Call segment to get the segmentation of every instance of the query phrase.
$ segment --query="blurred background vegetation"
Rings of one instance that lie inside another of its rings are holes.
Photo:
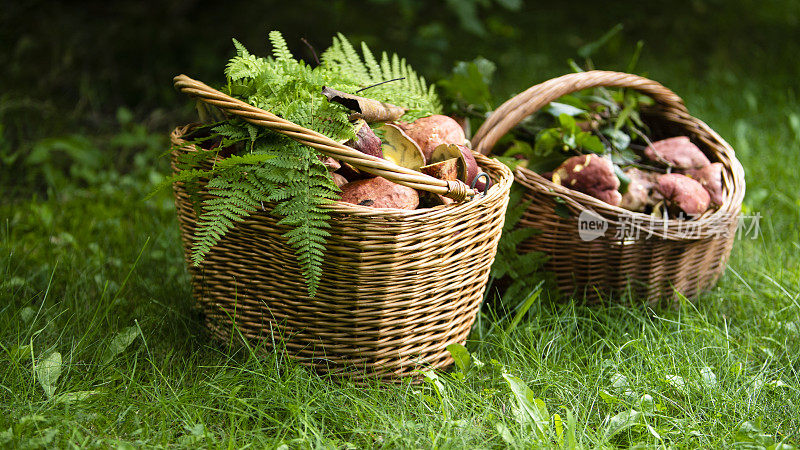
[[[48,192],[62,175],[64,184],[91,184],[104,177],[101,169],[113,168],[123,173],[152,164],[146,160],[165,148],[168,130],[195,117],[189,101],[173,91],[171,77],[182,72],[213,85],[223,81],[223,64],[233,53],[232,36],[258,54],[267,54],[267,30],[281,30],[295,53],[312,63],[313,55],[300,39],[305,37],[319,52],[329,45],[332,34],[343,31],[354,43],[363,40],[375,50],[391,50],[407,57],[412,66],[433,81],[446,77],[456,61],[485,57],[497,65],[492,88],[495,105],[531,85],[570,70],[565,61],[577,56],[577,50],[621,23],[623,29],[592,56],[596,67],[623,70],[638,41],[646,43],[637,71],[658,80],[680,93],[709,83],[742,93],[753,80],[781,97],[796,98],[800,61],[797,57],[800,23],[800,3],[791,1],[723,0],[685,0],[666,2],[617,1],[604,3],[575,0],[568,3],[512,0],[379,0],[359,1],[329,0],[278,2],[176,0],[172,1],[66,2],[40,1],[6,2],[0,15],[0,186],[12,197]]]

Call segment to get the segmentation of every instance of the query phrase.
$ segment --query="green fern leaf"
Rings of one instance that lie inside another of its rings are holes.
[[[275,156],[277,155],[264,153],[252,153],[240,156],[236,155],[232,155],[220,161],[216,165],[216,170],[230,169],[236,166],[245,166],[243,165],[251,166],[271,160],[277,157]]]
[[[249,137],[247,131],[240,126],[237,126],[231,123],[222,123],[210,129],[219,135],[233,139],[245,139]]]
[[[241,173],[227,171],[210,181],[207,186],[210,192],[218,196],[202,202],[204,211],[199,218],[192,248],[191,258],[194,265],[198,265],[204,260],[205,256],[234,225],[234,222],[241,221],[248,217],[267,197],[257,189],[243,177]]]
[[[383,77],[380,66],[375,59],[374,56],[369,48],[366,43],[362,42],[362,52],[364,56],[365,64],[369,71],[371,81],[376,82],[375,80],[382,80]]]
[[[234,38],[235,39],[232,39],[234,46],[237,52],[237,56],[242,57],[248,57],[251,55],[248,50],[244,47],[244,45]]]
[[[287,44],[280,32],[276,31],[271,31],[269,34],[269,39],[272,45],[273,49],[273,55],[276,60],[280,62],[293,62],[294,60],[293,56],[289,49]]]

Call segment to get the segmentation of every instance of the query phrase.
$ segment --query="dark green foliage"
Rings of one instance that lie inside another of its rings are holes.
[[[338,198],[338,189],[333,183],[325,167],[312,149],[287,138],[257,131],[252,140],[248,130],[252,128],[239,121],[213,127],[214,131],[227,143],[246,142],[250,152],[242,155],[233,155],[215,162],[211,170],[180,171],[172,180],[185,182],[200,178],[210,178],[206,189],[215,196],[204,200],[192,249],[192,261],[198,265],[207,253],[234,225],[268,203],[275,203],[272,213],[282,217],[279,223],[292,228],[285,236],[296,252],[298,261],[309,286],[309,294],[313,296],[319,279],[329,216],[322,207]],[[214,151],[191,152],[182,161],[184,167],[194,167],[203,160],[216,155]]]
[[[541,252],[519,253],[518,246],[522,243],[540,231],[532,228],[524,227],[516,227],[530,203],[522,200],[523,189],[514,184],[511,192],[511,196],[506,213],[505,220],[495,259],[490,274],[493,280],[508,279],[510,283],[502,296],[502,303],[512,307],[521,302],[532,293],[543,279],[541,268],[547,256]]]
[[[621,166],[634,164],[639,158],[633,148],[638,145],[641,150],[649,141],[649,129],[640,116],[640,105],[653,105],[652,98],[631,89],[609,89],[602,86],[565,95],[550,103],[520,123],[514,131],[514,138],[506,138],[511,143],[498,153],[499,159],[513,169],[524,161],[525,167],[539,173],[555,170],[565,160],[571,156],[593,153],[609,157],[624,190],[630,180],[623,173]],[[595,66],[589,56],[607,43],[622,28],[618,25],[594,43],[588,44],[578,52],[586,58],[586,68],[591,69]],[[637,45],[628,64],[627,72],[633,73],[643,47],[641,40]],[[572,69],[579,73],[584,70],[573,61],[569,60]]]
[[[439,81],[438,85],[442,88],[444,97],[451,102],[448,107],[459,114],[469,117],[482,118],[494,109],[490,87],[496,66],[492,61],[482,57],[478,57],[471,61],[458,61],[453,68],[449,77]]]
[[[254,173],[246,175],[238,170],[227,170],[225,171],[217,172],[207,185],[207,189],[217,196],[203,201],[204,212],[200,215],[192,249],[192,260],[196,266],[201,262],[208,251],[234,226],[234,222],[241,221],[257,208],[260,202],[268,201],[268,196],[263,193],[261,184]],[[256,166],[245,166],[253,170]]]

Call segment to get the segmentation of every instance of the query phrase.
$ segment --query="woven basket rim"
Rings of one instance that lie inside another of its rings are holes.
[[[411,210],[392,208],[378,208],[353,204],[339,201],[329,205],[324,205],[323,208],[333,212],[369,217],[384,217],[389,216],[406,219],[422,219],[447,214],[457,215],[478,207],[485,203],[498,201],[512,186],[514,179],[514,174],[506,165],[493,158],[478,153],[473,150],[472,152],[480,168],[499,179],[492,179],[492,185],[486,195],[476,195],[471,199],[449,204]],[[176,127],[172,132],[170,137],[175,149],[182,148],[188,144],[183,138],[189,129],[200,124],[191,123],[186,125]]]
[[[673,122],[679,122],[693,140],[700,140],[716,158],[724,166],[723,181],[725,192],[722,205],[715,209],[710,209],[697,218],[686,220],[674,218],[664,219],[614,206],[588,195],[554,183],[531,170],[523,167],[518,167],[514,170],[515,180],[527,188],[549,196],[561,198],[573,212],[588,210],[595,212],[614,224],[621,224],[620,218],[624,217],[637,224],[642,231],[670,240],[689,241],[716,236],[724,225],[738,216],[745,193],[744,169],[736,157],[734,149],[718,134],[703,121],[689,114],[681,98],[659,83],[640,76],[620,72],[598,71],[587,71],[554,78],[534,86],[503,103],[493,114],[498,114],[500,119],[485,123],[476,133],[475,148],[489,154],[495,142],[485,143],[484,139],[496,128],[508,127],[507,115],[518,112],[521,107],[525,109],[523,118],[538,111],[539,107],[530,107],[531,103],[541,106],[570,93],[596,86],[630,87],[641,91],[657,100],[653,108],[659,108],[667,112]],[[686,233],[673,233],[668,230],[680,229],[682,225],[695,227],[699,230],[695,237],[687,237]],[[705,134],[710,139],[702,139],[697,132]]]

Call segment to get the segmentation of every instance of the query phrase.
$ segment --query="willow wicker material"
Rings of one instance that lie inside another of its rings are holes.
[[[310,298],[293,250],[283,236],[290,228],[276,224],[280,219],[270,214],[271,204],[235,225],[206,256],[200,266],[193,266],[189,257],[197,218],[195,207],[183,183],[174,184],[176,204],[184,248],[195,297],[214,336],[226,340],[241,333],[248,340],[282,348],[301,363],[321,371],[358,380],[375,377],[390,380],[417,375],[415,368],[448,366],[453,361],[445,345],[465,342],[478,310],[499,239],[513,175],[504,165],[476,153],[477,164],[494,179],[494,186],[483,196],[445,206],[414,210],[375,208],[339,202],[327,207],[331,217],[321,280],[315,297]],[[362,163],[363,156],[357,155],[346,161],[359,168],[379,168],[383,177],[396,182],[401,175],[425,190],[441,193],[456,190],[470,196],[469,190],[429,181],[421,174],[382,163],[371,166]],[[178,153],[195,149],[182,139],[191,127],[181,127],[172,132],[174,170]],[[249,108],[248,121],[273,128],[264,118],[268,113]],[[294,125],[292,131],[301,142],[314,132]],[[338,149],[338,144],[323,136],[322,145]],[[228,108],[227,113],[240,114]]]
[[[597,301],[607,296],[626,293],[653,302],[674,297],[678,292],[690,298],[711,287],[723,272],[734,241],[745,188],[744,171],[730,145],[704,123],[690,115],[680,97],[657,82],[631,74],[602,71],[591,71],[561,76],[536,85],[507,101],[490,116],[472,140],[477,152],[489,154],[498,140],[522,120],[563,95],[598,86],[632,88],[653,98],[656,104],[642,111],[643,117],[649,126],[654,140],[673,136],[686,135],[705,152],[709,159],[723,163],[724,202],[718,209],[708,211],[695,220],[662,219],[612,206],[595,198],[553,183],[529,169],[518,167],[514,173],[516,182],[525,188],[524,200],[531,202],[519,224],[542,231],[521,245],[522,251],[541,251],[550,256],[546,268],[555,274],[559,289],[564,293],[587,297],[587,301]],[[591,210],[608,223],[608,228],[601,237],[585,241],[579,234],[579,216]]]

